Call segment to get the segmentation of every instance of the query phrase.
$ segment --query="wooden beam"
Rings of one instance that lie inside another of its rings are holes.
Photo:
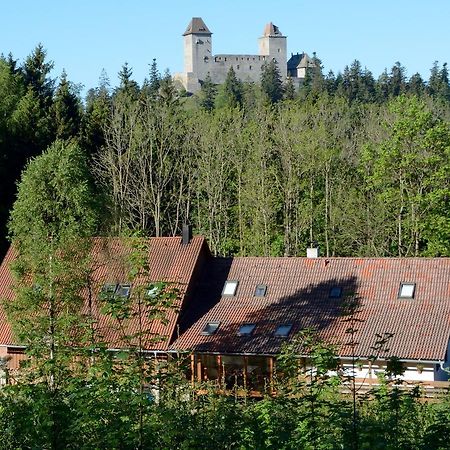
[[[190,356],[191,375],[191,383],[193,387],[195,380],[195,355],[192,353]]]
[[[273,391],[273,382],[274,366],[274,362],[273,357],[269,357],[269,391],[272,395]]]
[[[202,364],[200,355],[198,355],[197,358],[197,380],[198,382],[202,382]]]
[[[243,375],[244,389],[247,389],[247,384],[248,366],[248,357],[246,356],[244,356],[244,368]]]

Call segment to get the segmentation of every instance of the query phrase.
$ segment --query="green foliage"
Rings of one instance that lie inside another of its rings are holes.
[[[284,89],[283,88],[283,83],[277,64],[276,60],[273,60],[268,63],[264,64],[261,73],[261,88],[267,97],[270,103],[275,104],[283,98]]]
[[[81,105],[73,87],[68,81],[66,72],[64,70],[61,76],[60,83],[56,91],[53,107],[56,129],[56,137],[63,140],[77,137],[79,133],[81,124]]]
[[[199,106],[203,109],[207,111],[211,111],[214,109],[216,94],[217,96],[217,87],[212,83],[210,75],[209,76],[209,72],[201,86],[198,100]]]
[[[243,87],[242,82],[237,79],[235,72],[232,66],[231,66],[227,74],[225,82],[219,89],[218,94],[216,98],[216,107],[219,108],[225,107],[230,108],[235,108],[243,106]]]

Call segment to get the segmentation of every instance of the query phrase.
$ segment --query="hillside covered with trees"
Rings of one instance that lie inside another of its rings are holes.
[[[302,255],[310,243],[317,242],[325,255],[397,256],[450,255],[449,193],[450,93],[447,65],[434,64],[426,82],[417,73],[408,79],[405,68],[397,63],[377,79],[356,60],[339,75],[322,74],[320,59],[297,93],[289,80],[282,85],[275,63],[268,64],[259,85],[240,83],[231,69],[224,86],[215,86],[207,79],[197,97],[182,97],[168,73],[161,76],[154,60],[147,79],[141,87],[132,77],[132,71],[126,63],[119,73],[120,85],[112,89],[104,73],[98,86],[89,90],[84,102],[64,72],[57,82],[50,78],[51,65],[42,46],[38,46],[20,66],[11,55],[0,59],[0,168],[2,237],[6,236],[6,224],[20,174],[29,159],[41,154],[55,139],[77,141],[90,160],[89,167],[96,184],[102,218],[101,233],[118,233],[126,229],[139,230],[148,235],[173,235],[179,233],[182,222],[192,222],[196,233],[205,235],[214,253],[225,255]]]

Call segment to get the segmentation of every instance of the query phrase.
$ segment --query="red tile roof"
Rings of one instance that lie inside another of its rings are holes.
[[[183,310],[186,293],[191,288],[193,275],[201,252],[207,248],[203,237],[198,236],[193,238],[188,245],[183,245],[180,237],[173,237],[151,238],[148,242],[148,254],[149,272],[145,279],[137,280],[138,284],[162,281],[167,283],[171,287],[179,290],[179,296],[176,302],[177,309],[167,310],[166,321],[144,319],[143,325],[146,330],[146,337],[144,341],[144,348],[151,350],[166,350],[169,342],[175,331],[178,317],[178,310]],[[123,340],[123,332],[116,321],[106,316],[100,312],[101,306],[98,301],[98,294],[105,283],[124,284],[130,281],[127,277],[127,270],[125,266],[123,257],[128,250],[119,239],[98,239],[94,240],[92,252],[92,277],[93,295],[92,313],[96,322],[97,332],[102,336],[110,348],[120,348],[128,346]],[[0,268],[0,298],[10,300],[15,296],[11,288],[13,279],[9,266],[14,257],[14,252],[12,247],[8,252]],[[6,345],[17,344],[3,310],[0,307],[0,345]],[[139,320],[135,319],[124,320],[123,326],[125,333],[129,335],[137,332]],[[82,294],[86,300],[84,312],[88,311],[88,289]],[[155,343],[155,336],[160,336],[164,339]]]
[[[341,315],[343,298],[329,298],[330,289],[334,286],[343,287],[343,295],[356,292],[360,298],[359,312],[356,316],[363,321],[356,324],[356,354],[365,357],[372,355],[377,334],[390,333],[394,334],[387,344],[388,351],[380,356],[396,356],[402,359],[437,361],[444,360],[450,333],[450,258],[291,258],[239,257],[212,260],[196,291],[195,298],[189,309],[189,315],[181,322],[181,336],[171,345],[172,349],[190,349],[205,352],[264,354],[277,354],[285,339],[272,336],[278,324],[293,323],[290,336],[307,327],[314,328],[324,340],[337,345],[338,354],[343,357],[351,356],[350,338],[346,331],[349,326]],[[401,282],[416,282],[414,299],[399,299],[398,295]],[[224,282],[228,280],[240,280],[235,297],[221,297]],[[253,323],[257,324],[252,336],[238,336],[237,331],[242,323]],[[218,332],[211,336],[200,335],[207,322],[221,322]],[[267,295],[261,298],[253,296],[258,283],[267,285]]]

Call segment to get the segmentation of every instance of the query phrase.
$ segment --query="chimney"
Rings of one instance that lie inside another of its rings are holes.
[[[184,224],[183,223],[182,232],[182,245],[186,245],[189,244],[192,238],[192,225]]]
[[[319,256],[319,247],[317,246],[313,247],[312,245],[311,247],[307,248],[307,258],[318,258]]]

